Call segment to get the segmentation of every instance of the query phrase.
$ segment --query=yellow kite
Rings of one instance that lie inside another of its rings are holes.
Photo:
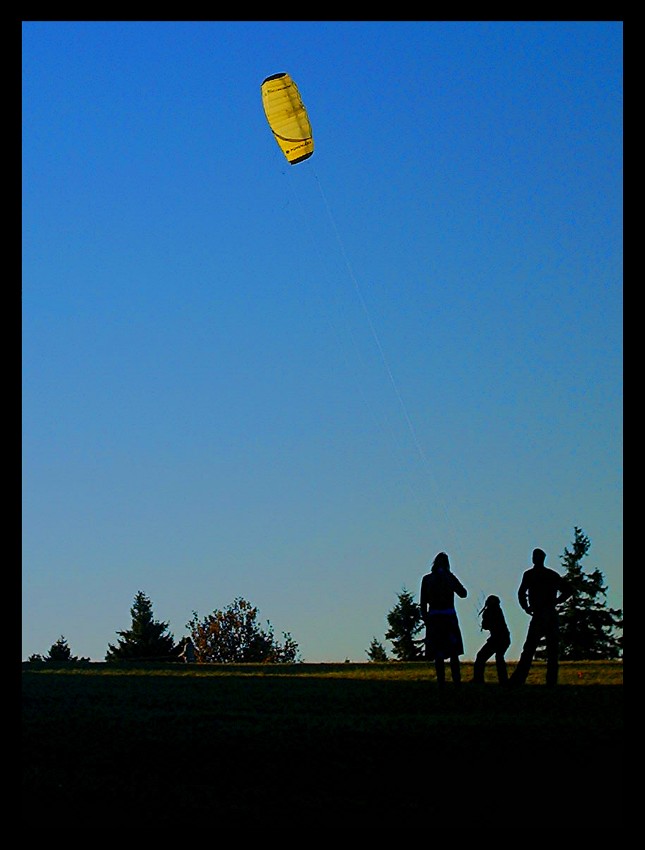
[[[287,73],[278,73],[266,78],[261,86],[264,111],[269,125],[278,144],[290,164],[294,165],[312,156],[314,147],[311,125],[297,86]]]

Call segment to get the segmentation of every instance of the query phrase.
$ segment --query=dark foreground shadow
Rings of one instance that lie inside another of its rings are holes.
[[[317,824],[421,830],[428,817],[453,818],[460,828],[479,830],[491,821],[490,784],[502,785],[494,819],[496,828],[526,829],[526,813],[543,797],[545,788],[556,788],[564,806],[561,828],[581,828],[580,814],[589,806],[589,777],[612,777],[604,783],[602,807],[610,829],[622,818],[622,790],[618,765],[622,764],[622,687],[570,686],[553,689],[528,687],[515,691],[488,685],[439,690],[432,682],[289,677],[72,676],[53,674],[28,677],[23,686],[23,812],[38,810],[38,827],[64,828],[61,812],[73,812],[74,827],[97,825],[103,818],[113,827],[180,825],[202,818],[219,827],[246,825],[249,830],[278,826],[286,815],[291,827]],[[583,815],[581,824],[597,827]]]

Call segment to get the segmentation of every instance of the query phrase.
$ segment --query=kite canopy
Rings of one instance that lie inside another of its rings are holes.
[[[292,165],[303,161],[312,155],[314,147],[311,124],[297,87],[288,74],[278,73],[266,78],[261,86],[264,111],[269,125],[278,144],[286,158]]]

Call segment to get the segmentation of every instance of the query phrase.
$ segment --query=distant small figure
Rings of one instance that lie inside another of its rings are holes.
[[[484,672],[486,663],[494,654],[499,685],[507,685],[508,678],[505,654],[511,642],[510,633],[501,606],[501,602],[498,596],[489,594],[481,611],[481,628],[490,632],[490,636],[478,652],[475,659],[473,670],[473,683],[484,683]]]
[[[195,648],[191,638],[188,636],[182,640],[179,656],[185,663],[194,663],[196,660]]]
[[[556,606],[571,596],[573,590],[567,581],[558,573],[544,565],[546,554],[542,549],[536,548],[532,554],[533,567],[524,572],[518,592],[519,603],[523,610],[532,617],[518,664],[509,681],[510,686],[524,685],[537,648],[541,641],[545,642],[547,659],[546,686],[553,686],[557,685],[559,660],[559,620]]]
[[[449,657],[452,680],[455,685],[459,685],[461,681],[460,661],[459,656],[464,653],[463,641],[454,604],[454,594],[465,599],[467,591],[456,576],[451,572],[449,559],[447,553],[441,552],[436,555],[432,565],[431,572],[424,576],[421,583],[420,598],[421,615],[426,627],[426,658],[434,660],[437,682],[442,687],[445,683],[445,659]]]

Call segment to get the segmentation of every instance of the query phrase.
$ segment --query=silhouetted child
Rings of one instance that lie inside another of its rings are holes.
[[[499,597],[490,594],[486,600],[484,605],[480,612],[481,618],[481,628],[490,632],[490,636],[477,654],[473,669],[473,683],[484,683],[484,675],[485,665],[489,658],[494,655],[499,684],[506,685],[508,681],[507,668],[505,658],[505,654],[511,642],[509,630],[502,611]]]

